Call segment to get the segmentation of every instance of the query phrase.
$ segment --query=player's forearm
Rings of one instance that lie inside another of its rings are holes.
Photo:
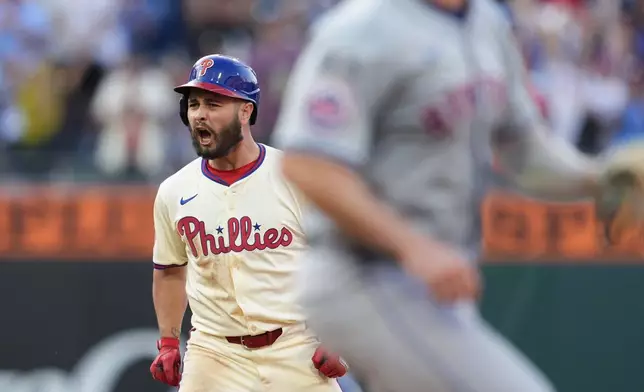
[[[323,158],[293,154],[287,154],[284,160],[284,172],[287,178],[296,186],[323,212],[332,219],[339,228],[359,242],[377,249],[396,258],[402,253],[404,245],[415,236],[410,227],[395,211],[377,199],[370,191],[364,182],[348,168]]]
[[[179,267],[162,270],[154,270],[153,277],[153,299],[160,335],[162,337],[172,337],[179,338],[181,333],[181,325],[187,306],[187,297],[185,289],[186,279],[186,268]]]
[[[497,144],[497,152],[503,167],[517,185],[525,191],[539,197],[561,200],[570,200],[583,198],[591,196],[594,192],[599,171],[598,162],[580,152],[573,146],[561,138],[549,135],[544,129],[531,132],[527,132],[525,136],[514,141]]]

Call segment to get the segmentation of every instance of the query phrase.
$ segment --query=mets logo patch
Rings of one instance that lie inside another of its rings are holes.
[[[339,129],[345,127],[350,121],[355,112],[356,105],[348,85],[341,81],[337,80],[324,80],[316,86],[315,90],[309,95],[305,104],[307,116],[311,124],[317,128],[327,130]]]

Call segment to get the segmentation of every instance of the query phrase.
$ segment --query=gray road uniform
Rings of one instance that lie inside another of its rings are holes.
[[[277,147],[326,155],[353,167],[365,179],[377,196],[398,209],[416,228],[458,248],[475,259],[478,239],[477,219],[480,200],[488,176],[493,139],[522,139],[538,120],[537,110],[525,87],[523,66],[502,11],[490,0],[472,0],[464,18],[436,9],[423,0],[347,0],[328,13],[316,27],[290,78],[274,138]],[[442,307],[433,301],[425,286],[404,274],[395,262],[362,250],[347,241],[328,219],[313,211],[308,226],[311,249],[303,262],[301,296],[311,324],[324,343],[344,356],[358,376],[365,379],[371,391],[399,392],[546,392],[554,389],[535,367],[483,322],[471,302]]]

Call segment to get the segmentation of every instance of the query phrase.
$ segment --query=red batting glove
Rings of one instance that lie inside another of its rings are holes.
[[[150,369],[153,379],[172,386],[178,386],[181,379],[181,375],[180,371],[181,367],[181,357],[179,349],[179,339],[173,338],[160,338],[157,342],[159,353],[151,365]]]
[[[324,375],[329,378],[336,378],[344,376],[348,370],[348,366],[344,360],[338,355],[329,353],[321,347],[318,347],[315,352],[312,358],[312,361],[316,369],[317,369]]]

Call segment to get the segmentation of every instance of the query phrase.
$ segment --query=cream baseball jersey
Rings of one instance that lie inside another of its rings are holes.
[[[192,314],[192,325],[200,331],[218,336],[255,335],[304,320],[295,298],[295,273],[298,267],[298,255],[307,248],[301,223],[303,200],[282,176],[280,169],[281,151],[260,144],[260,156],[246,176],[229,186],[207,169],[207,161],[200,158],[195,160],[164,181],[159,187],[154,206],[155,239],[153,257],[155,268],[160,269],[184,266],[188,268],[186,289]]]

